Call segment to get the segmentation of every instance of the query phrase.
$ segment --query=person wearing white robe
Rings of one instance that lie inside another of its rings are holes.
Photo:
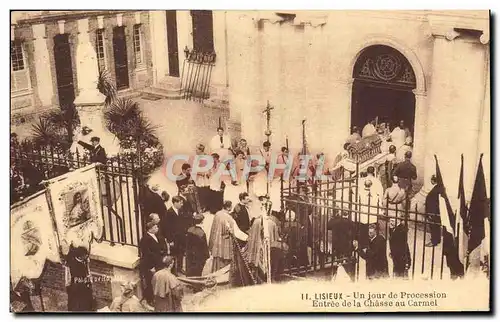
[[[399,125],[393,129],[392,133],[391,131],[390,137],[393,143],[396,147],[398,150],[405,142],[405,140],[409,133],[409,130],[404,127],[404,123],[402,120]]]
[[[396,154],[396,159],[398,163],[400,162],[404,162],[405,160],[405,156],[408,151],[412,151],[412,145],[411,147],[412,142],[412,138],[410,137],[406,137],[405,142],[405,144],[398,148]]]
[[[377,134],[377,133],[376,129],[374,125],[375,121],[371,121],[363,127],[362,134],[362,138],[368,137],[373,135]]]
[[[231,154],[230,149],[232,148],[232,144],[231,137],[228,135],[224,135],[224,131],[220,126],[217,130],[218,134],[214,136],[211,140],[209,146],[211,154],[212,153],[217,153],[219,156],[221,161],[225,161],[224,160],[227,156]]]

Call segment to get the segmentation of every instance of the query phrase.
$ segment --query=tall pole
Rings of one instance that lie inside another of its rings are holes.
[[[262,112],[266,114],[266,129],[265,134],[267,138],[266,141],[268,141],[270,144],[270,137],[272,133],[271,128],[270,130],[271,111],[275,108],[270,106],[269,100],[268,99],[266,109]],[[266,193],[269,197],[269,174],[267,174],[266,179]]]

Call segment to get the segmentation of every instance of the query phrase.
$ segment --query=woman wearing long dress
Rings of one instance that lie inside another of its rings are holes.
[[[183,311],[181,302],[184,294],[182,284],[171,271],[174,265],[174,259],[170,256],[165,256],[163,260],[164,268],[155,273],[152,279],[152,283],[155,300],[154,308],[156,312],[181,312]]]

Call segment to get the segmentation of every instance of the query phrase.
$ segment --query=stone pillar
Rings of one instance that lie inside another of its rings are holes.
[[[226,76],[226,54],[227,50],[226,27],[226,11],[213,11],[213,30],[214,46],[217,57],[216,58],[216,64],[213,70],[212,75],[211,83],[215,86],[219,86],[226,87],[227,83]]]
[[[417,168],[417,176],[418,174],[417,182],[422,183],[424,182],[424,176],[421,175],[424,174],[425,153],[426,139],[426,132],[428,111],[427,104],[427,96],[425,92],[414,90],[413,92],[415,96],[415,121],[413,143],[413,155],[412,159]],[[425,190],[425,194],[429,193]]]
[[[190,50],[194,49],[193,48],[192,21],[192,18],[189,10],[176,10],[177,24],[178,46],[178,51],[179,51],[178,55],[180,68],[180,73],[182,73],[182,68],[185,57],[184,50],[186,46]]]
[[[229,78],[229,84],[230,92],[229,96],[230,114],[230,123],[234,123],[241,122],[241,136],[247,139],[249,145],[259,145],[261,128],[260,120],[262,107],[258,105],[259,93],[257,83],[257,72],[258,68],[257,63],[258,59],[257,54],[257,38],[255,13],[249,12],[232,11],[227,13],[228,24],[233,27],[228,29],[228,41],[231,45],[228,52],[228,62],[229,74],[234,76]]]
[[[435,166],[434,155],[437,155],[445,186],[452,202],[456,202],[460,165],[460,155],[464,153],[465,185],[466,197],[470,200],[478,155],[479,135],[484,95],[485,81],[485,70],[486,48],[476,39],[472,39],[455,31],[451,26],[433,26],[434,42],[432,76],[427,119],[425,166],[423,175],[425,192],[430,189],[430,176],[435,173]]]
[[[52,75],[50,65],[46,62],[49,62],[49,55],[46,37],[46,31],[45,24],[37,24],[32,26],[34,38],[34,50],[35,72],[37,83],[37,94],[42,106],[52,106],[52,100],[55,94],[52,82]]]
[[[89,141],[91,136],[96,136],[101,138],[101,145],[103,145],[109,157],[119,152],[118,139],[106,129],[103,117],[103,112],[105,96],[99,92],[97,88],[98,74],[98,66],[96,53],[89,37],[89,18],[77,20],[78,28],[78,42],[76,46],[76,70],[79,89],[79,93],[74,102],[80,118],[81,127],[87,126],[93,131],[85,137],[77,133],[75,140]]]
[[[167,44],[166,13],[162,10],[149,11],[150,23],[150,33],[152,57],[153,73],[153,86],[154,86],[161,82],[169,73]]]

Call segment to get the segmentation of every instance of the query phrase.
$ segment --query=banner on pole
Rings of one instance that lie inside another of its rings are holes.
[[[103,230],[102,203],[95,164],[93,164],[48,181],[48,189],[52,203],[54,218],[60,242],[63,247],[63,253],[66,253],[71,245],[75,247],[82,246],[88,248],[93,239],[98,239],[102,236]]]
[[[31,279],[35,279],[40,277],[47,259],[57,263],[61,262],[60,257],[58,240],[54,228],[46,193],[46,189],[19,203],[15,204],[11,208],[11,280],[14,286],[18,283],[22,276]]]

